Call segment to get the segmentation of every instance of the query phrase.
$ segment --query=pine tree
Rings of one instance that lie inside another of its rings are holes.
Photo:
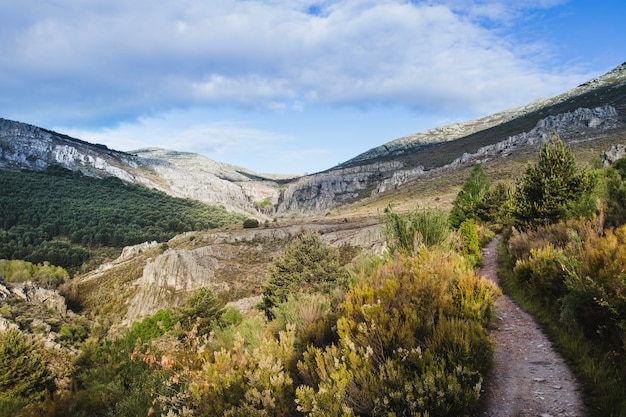
[[[589,200],[596,183],[596,179],[590,171],[586,170],[577,175],[576,168],[576,162],[574,156],[558,136],[552,136],[550,140],[542,145],[537,163],[533,165],[528,165],[525,175],[517,187],[515,205],[513,209],[513,216],[517,225],[524,227],[528,226],[533,227],[555,223],[573,215],[572,207],[581,205],[585,200]]]
[[[483,198],[489,189],[489,183],[485,174],[480,164],[476,164],[473,168],[469,176],[453,203],[453,207],[450,213],[450,223],[455,229],[459,227],[462,222],[467,219],[478,220],[479,218],[480,204]]]
[[[271,318],[271,309],[281,303],[287,300],[290,294],[299,292],[306,293],[318,292],[327,293],[338,286],[345,286],[349,273],[341,266],[339,250],[323,243],[317,233],[305,233],[288,245],[282,256],[274,261],[268,270],[268,280],[264,286],[262,303],[259,307]]]
[[[35,345],[31,342],[17,329],[10,329],[0,333],[0,400],[11,398],[35,399],[43,394],[45,390],[47,372],[46,367]]]

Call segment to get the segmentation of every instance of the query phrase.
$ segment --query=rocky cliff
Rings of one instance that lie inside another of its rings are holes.
[[[210,287],[217,291],[232,294],[234,299],[258,295],[266,278],[267,266],[279,255],[293,238],[306,231],[317,231],[325,243],[336,246],[347,244],[371,253],[382,252],[384,245],[384,239],[377,220],[298,225],[258,229],[236,230],[224,232],[189,233],[173,239],[169,242],[166,250],[161,251],[164,247],[153,243],[127,248],[118,259],[78,279],[78,292],[89,293],[88,287],[95,282],[101,288],[115,287],[117,292],[131,294],[124,306],[117,306],[119,313],[125,317],[124,322],[129,323],[166,307],[173,307],[182,303],[190,292],[199,287]],[[118,277],[126,275],[126,270],[141,268],[140,276],[120,286]],[[102,297],[107,291],[93,293],[93,297]],[[103,304],[102,299],[98,298],[101,305],[87,304],[100,308]]]
[[[372,196],[395,188],[407,182],[417,179],[427,171],[422,166],[411,167],[399,160],[384,162],[371,162],[367,164],[332,170],[304,177],[290,184],[284,193],[283,200],[277,210],[278,215],[320,213],[360,198]],[[593,109],[579,108],[574,111],[547,117],[540,120],[531,130],[505,138],[497,143],[479,148],[476,152],[464,153],[450,163],[433,170],[453,169],[463,164],[483,162],[491,158],[506,156],[524,147],[538,147],[552,135],[556,134],[565,139],[583,138],[587,135],[623,127],[625,123],[614,106],[607,105]]]
[[[275,181],[285,178],[281,176],[269,175],[264,176],[245,169],[213,161],[200,155],[152,148],[129,153],[114,151],[102,145],[96,145],[23,123],[0,119],[0,169],[44,169],[54,164],[95,177],[113,176],[127,182],[136,183],[163,191],[175,197],[190,198],[210,204],[221,205],[229,210],[248,214],[256,217],[265,218],[273,214],[273,210],[259,210],[260,203],[267,202],[273,208],[279,201],[279,187]]]

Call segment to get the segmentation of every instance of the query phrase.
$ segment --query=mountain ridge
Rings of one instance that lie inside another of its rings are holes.
[[[540,99],[521,107],[507,110],[485,117],[435,128],[392,140],[325,171],[299,177],[257,173],[248,169],[211,160],[199,154],[156,148],[144,148],[130,153],[112,150],[104,145],[93,144],[49,130],[0,118],[0,169],[43,169],[52,163],[96,177],[115,176],[125,181],[140,184],[163,191],[173,196],[194,199],[210,204],[219,204],[230,210],[267,220],[273,217],[304,216],[324,213],[337,207],[387,192],[434,170],[453,169],[460,164],[469,164],[488,157],[504,156],[520,146],[536,146],[550,133],[562,134],[566,140],[577,140],[609,129],[623,129],[626,122],[626,62],[605,74],[557,96]]]

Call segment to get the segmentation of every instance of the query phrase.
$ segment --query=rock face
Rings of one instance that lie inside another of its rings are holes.
[[[12,293],[19,298],[25,301],[42,306],[49,310],[54,311],[64,317],[65,317],[68,311],[65,298],[56,291],[46,289],[35,286],[32,282],[29,281],[25,283],[15,284],[14,283],[11,289]]]
[[[279,202],[279,187],[274,180],[282,180],[286,177],[272,175],[262,176],[246,169],[216,162],[200,155],[152,148],[140,150],[132,154],[111,150],[102,145],[95,145],[22,123],[0,119],[0,169],[27,169],[40,170],[52,165],[60,165],[68,169],[79,171],[86,175],[98,177],[113,176],[127,182],[141,184],[164,192],[176,197],[189,198],[215,205],[221,205],[229,210],[264,218],[273,215],[273,210],[258,210],[258,205],[267,200],[272,208]]]
[[[609,167],[613,165],[617,160],[625,156],[626,156],[626,145],[618,144],[619,145],[614,145],[608,150],[602,153],[601,158],[604,167]]]
[[[376,221],[348,223],[281,227],[263,229],[208,233],[197,243],[198,247],[191,249],[169,249],[159,255],[148,260],[143,268],[143,276],[134,283],[136,290],[135,296],[129,302],[125,322],[129,323],[138,320],[147,315],[153,314],[160,309],[180,305],[192,290],[202,287],[210,287],[218,292],[252,288],[257,294],[265,280],[268,265],[279,255],[293,238],[308,230],[318,232],[325,243],[337,246],[344,244],[360,247],[370,252],[382,252],[384,239]]]
[[[583,136],[588,133],[614,129],[622,125],[617,111],[613,106],[605,105],[605,106],[592,109],[580,108],[572,112],[548,117],[539,121],[535,127],[528,132],[509,137],[499,143],[481,148],[473,154],[465,154],[453,162],[451,166],[467,163],[472,163],[492,157],[509,155],[517,149],[526,146],[539,146],[544,143],[553,135],[557,135],[563,138],[579,135]]]
[[[290,184],[284,193],[283,200],[277,210],[278,215],[320,213],[359,198],[378,194],[392,189],[417,178],[426,172],[422,167],[404,168],[404,164],[398,161],[391,161],[336,169],[304,177]],[[551,135],[557,134],[563,138],[617,128],[624,124],[620,119],[617,111],[613,106],[606,105],[595,109],[580,108],[572,112],[550,116],[540,120],[530,131],[509,137],[493,145],[486,146],[471,154],[463,154],[450,164],[436,169],[453,168],[461,164],[474,163],[498,156],[505,156],[522,147],[542,145]]]

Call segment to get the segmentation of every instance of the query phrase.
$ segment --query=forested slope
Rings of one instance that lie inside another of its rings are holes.
[[[47,261],[63,267],[78,267],[89,258],[94,249],[105,247],[119,248],[147,241],[165,241],[182,232],[221,227],[241,223],[245,216],[227,212],[223,207],[206,205],[197,201],[170,197],[164,193],[141,186],[124,183],[116,178],[95,179],[58,167],[52,167],[44,171],[0,172],[0,259],[21,259],[36,263]]]

